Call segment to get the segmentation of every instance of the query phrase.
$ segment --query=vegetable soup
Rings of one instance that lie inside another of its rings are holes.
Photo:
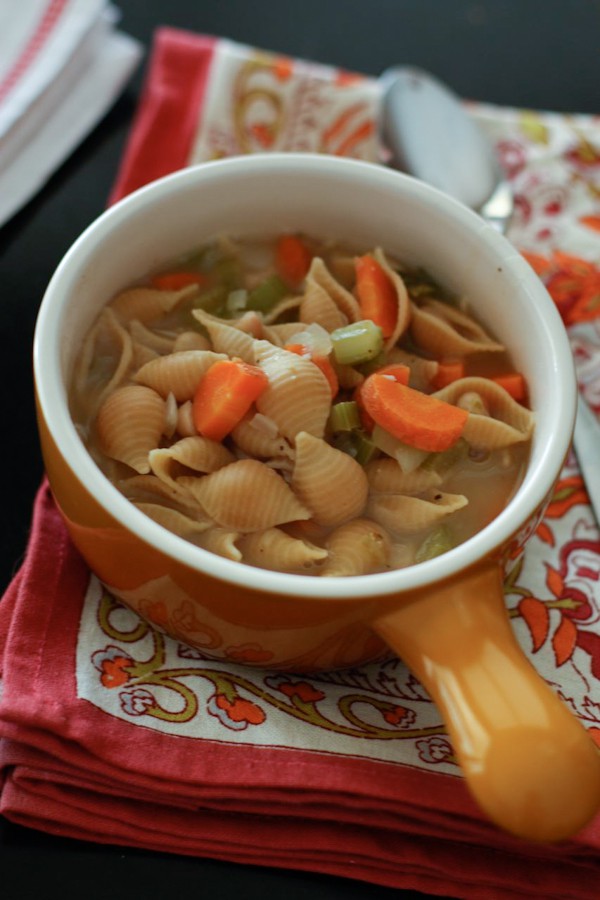
[[[445,552],[481,530],[504,508],[523,478],[534,424],[523,376],[514,370],[507,350],[486,331],[459,298],[451,297],[424,272],[409,269],[378,248],[351,248],[301,235],[287,234],[259,241],[216,240],[122,291],[108,302],[82,346],[70,387],[71,413],[86,447],[109,480],[146,515],[186,540],[233,561],[286,572],[330,576],[362,575],[412,565]]]

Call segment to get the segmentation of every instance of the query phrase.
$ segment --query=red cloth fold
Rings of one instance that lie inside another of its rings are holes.
[[[94,670],[93,640],[88,648],[82,611],[90,602],[90,575],[71,543],[45,482],[36,500],[31,535],[24,564],[0,604],[0,770],[2,777],[1,812],[13,822],[71,837],[232,861],[327,873],[395,887],[476,900],[541,896],[549,900],[593,900],[600,884],[600,821],[594,822],[575,839],[558,847],[530,845],[498,831],[475,806],[459,777],[369,756],[339,752],[333,736],[330,751],[236,741],[158,730],[142,718],[130,718],[96,705],[90,680],[107,677],[119,669]],[[215,40],[163,29],[157,36],[144,93],[112,199],[185,164],[189,155],[214,52]]]

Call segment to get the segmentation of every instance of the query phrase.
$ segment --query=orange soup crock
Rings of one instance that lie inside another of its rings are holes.
[[[75,545],[109,592],[166,632],[217,659],[297,671],[359,665],[396,652],[425,685],[441,711],[471,792],[494,821],[517,835],[536,840],[558,840],[574,834],[600,806],[600,757],[582,727],[530,665],[515,641],[504,607],[502,584],[508,563],[515,560],[539,521],[569,449],[574,420],[576,389],[571,352],[560,318],[538,279],[513,247],[466,208],[418,181],[372,164],[324,156],[273,154],[232,159],[190,168],[142,189],[104,213],[78,240],[60,264],[45,294],[36,328],[34,365],[41,444],[50,485]],[[403,262],[424,268],[453,292],[467,298],[480,321],[508,347],[516,366],[527,378],[536,425],[528,469],[521,487],[503,512],[479,534],[445,554],[406,569],[350,578],[318,578],[261,570],[213,555],[166,531],[130,504],[98,470],[79,438],[69,414],[67,388],[78,346],[104,304],[130,283],[219,234],[260,238],[292,230],[363,247],[379,246]]]

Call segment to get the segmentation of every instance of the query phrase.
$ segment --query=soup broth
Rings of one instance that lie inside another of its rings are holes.
[[[459,298],[451,297],[424,272],[411,270],[378,248],[351,248],[301,235],[289,234],[254,242],[220,238],[133,284],[111,299],[85,339],[70,384],[70,408],[83,442],[107,478],[144,513],[185,540],[242,564],[317,576],[361,575],[417,564],[450,549],[484,528],[505,507],[523,478],[534,424],[523,376],[514,369],[507,350],[488,333]]]

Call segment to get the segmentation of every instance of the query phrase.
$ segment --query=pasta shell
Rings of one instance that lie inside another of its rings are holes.
[[[256,404],[257,409],[276,423],[281,434],[293,443],[296,435],[302,430],[319,437],[323,436],[331,405],[331,391],[327,380],[318,367],[308,359],[274,346],[266,341],[256,341],[255,346],[255,361],[267,375],[269,382],[268,386],[257,399]]]
[[[74,396],[82,401],[88,409],[95,410],[109,394],[113,392],[123,381],[133,364],[133,344],[130,335],[119,322],[110,308],[105,308],[85,340],[74,376]],[[99,358],[104,361],[103,367],[98,365]]]
[[[380,248],[376,248],[373,253],[373,256],[387,275],[393,286],[397,296],[398,311],[395,328],[392,333],[385,342],[385,350],[391,349],[405,332],[409,325],[411,317],[411,304],[407,289],[402,278],[396,270],[392,268],[385,254]]]
[[[177,433],[182,437],[195,436],[197,433],[193,418],[193,406],[191,401],[187,401],[178,407],[176,429]]]
[[[407,534],[431,527],[443,519],[467,505],[468,501],[466,496],[441,492],[433,489],[421,497],[393,494],[377,494],[372,496],[367,507],[367,514],[377,522],[389,531],[398,534]]]
[[[313,280],[309,279],[300,306],[299,315],[302,323],[316,323],[329,332],[348,324],[348,320],[324,288]]]
[[[135,375],[135,381],[153,389],[164,398],[171,392],[179,403],[191,400],[202,377],[214,362],[227,358],[222,354],[199,350],[194,350],[170,354],[153,360],[143,366]]]
[[[288,313],[292,310],[296,310],[300,305],[302,298],[298,296],[285,298],[278,302],[269,312],[264,315],[264,322],[267,324],[275,323],[281,316]]]
[[[434,396],[458,406],[461,399],[465,394],[474,393],[481,397],[484,407],[489,411],[489,415],[470,413],[463,431],[462,436],[470,445],[478,449],[487,450],[498,449],[528,440],[533,433],[535,418],[534,413],[515,401],[504,388],[487,378],[467,377],[456,381],[439,391]]]
[[[184,302],[199,293],[199,287],[195,285],[190,285],[178,291],[165,291],[147,287],[136,287],[123,291],[112,300],[110,307],[122,322],[129,322],[134,319],[146,324],[171,312]]]
[[[299,322],[289,322],[285,323],[279,323],[263,327],[263,339],[267,340],[277,346],[282,347],[288,342],[292,336],[302,329],[303,325]]]
[[[236,445],[246,454],[251,457],[265,459],[281,457],[289,459],[293,458],[294,452],[287,440],[279,434],[276,424],[260,413],[253,416],[246,417],[232,430],[231,436]]]
[[[106,398],[99,411],[96,420],[96,427],[100,448],[107,456],[125,463],[142,475],[150,472],[149,452],[158,446],[165,422],[165,401],[152,389],[139,385],[129,385],[119,388]]]
[[[135,506],[160,525],[178,536],[188,540],[193,540],[210,528],[212,523],[207,519],[201,521],[187,516],[183,513],[170,507],[164,506],[159,504],[143,502],[135,502]]]
[[[211,341],[199,332],[193,331],[187,331],[178,335],[173,346],[173,352],[180,352],[194,350],[212,350]]]
[[[232,531],[226,529],[213,527],[197,537],[195,543],[202,548],[222,557],[238,562],[242,561],[242,554],[236,543],[240,536],[238,532]]]
[[[130,500],[137,503],[144,503],[166,505],[184,512],[193,517],[208,521],[197,502],[177,485],[173,486],[160,479],[152,474],[134,475],[130,478],[121,480],[118,484],[119,490]]]
[[[410,368],[410,374],[409,385],[418,390],[426,390],[429,386],[437,374],[439,368],[439,364],[436,360],[428,359],[406,351],[398,347],[394,347],[390,349],[387,359],[388,364],[400,363],[406,365]]]
[[[418,468],[410,472],[403,471],[396,459],[383,458],[374,460],[366,465],[365,470],[371,491],[378,493],[412,494],[419,493],[433,487],[437,487],[442,481],[440,474],[432,469]]]
[[[132,368],[136,371],[144,365],[154,359],[158,358],[160,354],[146,346],[145,345],[134,342],[132,346],[133,351],[132,362]]]
[[[327,540],[326,545],[329,555],[320,573],[324,576],[340,577],[366,574],[388,568],[391,544],[389,536],[385,530],[375,522],[364,518],[357,518],[340,526],[333,531]]]
[[[254,362],[254,340],[252,336],[236,327],[214,317],[202,310],[194,310],[193,315],[207,328],[213,348],[217,353],[226,355],[230,357],[238,357],[249,363]]]
[[[306,283],[308,290],[313,286],[319,286],[333,301],[345,318],[346,322],[352,322],[359,321],[362,317],[358,302],[351,292],[344,287],[330,272],[322,258],[314,257],[306,277]]]
[[[129,331],[133,341],[153,351],[159,355],[164,355],[173,351],[175,341],[174,337],[159,333],[148,328],[139,321],[134,319],[129,324]]]
[[[349,455],[332,447],[328,443],[305,432],[300,432],[296,440],[296,457],[291,484],[292,488],[301,501],[310,509],[316,522],[323,525],[337,525],[362,513],[367,500],[368,490],[368,482],[363,468]]]
[[[177,481],[190,491],[210,517],[219,525],[227,529],[242,532],[258,531],[288,522],[310,518],[310,512],[301,503],[283,479],[270,468],[257,460],[243,459],[230,464],[211,474],[198,478],[182,478]]]
[[[290,572],[299,572],[314,568],[317,564],[327,557],[327,550],[300,539],[295,538],[276,528],[269,528],[264,531],[246,535],[240,540],[239,545],[244,562],[253,565],[272,570]]]
[[[427,299],[421,307],[413,302],[410,329],[415,344],[439,358],[461,356],[483,351],[501,351],[505,349],[503,345],[493,340],[473,318],[450,304],[433,299]]]
[[[198,435],[183,438],[168,448],[156,449],[151,451],[149,455],[149,461],[152,472],[159,478],[175,489],[177,486],[176,477],[180,476],[190,469],[196,472],[205,473],[213,472],[234,461],[235,457],[222,444]]]

